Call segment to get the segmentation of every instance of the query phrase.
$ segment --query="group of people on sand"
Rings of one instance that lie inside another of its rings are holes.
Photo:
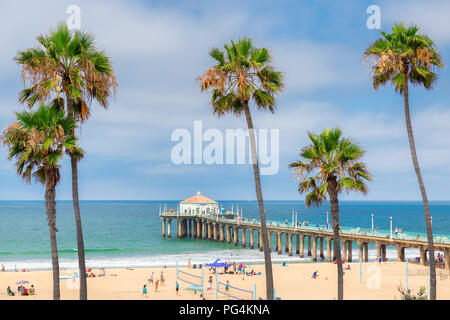
[[[6,272],[6,270],[4,264],[1,264],[1,268],[0,272]],[[21,270],[19,271],[23,272],[29,272],[31,271],[24,268]],[[15,265],[15,270],[13,271],[18,272],[19,272],[18,268],[17,270],[17,265]]]
[[[88,278],[100,277],[104,277],[106,276],[106,272],[104,268],[105,267],[101,267],[100,272],[100,274],[96,275],[93,273],[92,269],[88,269],[88,273],[87,271],[86,276]]]
[[[319,273],[317,269],[315,272],[314,270],[312,277],[313,279],[317,279],[319,277]],[[349,263],[346,268],[345,266],[345,270],[351,270],[351,267]]]
[[[155,293],[157,293],[159,286],[165,285],[165,277],[163,271],[161,271],[159,279],[157,279],[155,280],[154,272],[152,272],[148,280],[148,283],[145,284],[144,283],[141,297],[145,295],[147,298],[148,296],[148,288],[150,285],[154,285],[155,291]],[[178,283],[176,284],[177,290],[177,296],[179,287]]]
[[[17,287],[17,292],[13,292],[9,285],[6,291],[9,296],[15,296],[16,293],[22,296],[35,295],[36,293],[34,286],[35,285],[32,285],[28,288],[24,286],[21,285]]]
[[[239,266],[237,266],[236,262],[233,262],[232,267],[233,269],[232,274],[242,275],[246,275],[250,276],[252,275],[256,275],[257,273],[252,269],[249,271],[247,271],[247,266],[242,263],[239,264]]]

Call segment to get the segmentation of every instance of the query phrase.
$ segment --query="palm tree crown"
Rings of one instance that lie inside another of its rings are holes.
[[[16,113],[17,119],[13,124],[6,128],[2,136],[3,143],[9,148],[9,159],[16,158],[16,168],[18,175],[25,179],[30,184],[32,175],[39,182],[46,185],[54,186],[60,182],[59,166],[59,162],[64,155],[65,150],[78,154],[78,156],[82,156],[82,150],[76,146],[76,137],[71,133],[76,126],[75,122],[70,116],[66,116],[64,112],[53,107],[41,105],[38,110],[30,112],[26,111]]]
[[[437,77],[436,72],[440,67],[444,67],[444,63],[432,39],[425,35],[418,33],[419,27],[414,25],[407,27],[403,23],[393,25],[391,34],[381,31],[382,37],[375,41],[365,52],[365,58],[369,60],[373,65],[372,69],[373,75],[373,85],[375,89],[389,82],[393,85],[396,91],[402,94],[404,89],[405,83],[408,81],[414,85],[423,85],[426,89],[430,89]]]
[[[301,149],[300,157],[303,159],[292,163],[288,166],[294,168],[300,182],[298,191],[301,193],[306,193],[306,206],[309,207],[313,204],[320,205],[326,200],[330,181],[336,181],[337,193],[341,193],[343,190],[350,191],[356,191],[366,194],[368,190],[365,180],[372,180],[371,176],[361,159],[365,152],[359,145],[354,143],[348,138],[343,138],[341,129],[338,128],[334,129],[327,129],[318,135],[310,133],[308,134],[312,144]]]
[[[276,107],[274,95],[282,90],[283,86],[283,80],[282,73],[275,71],[270,64],[271,60],[271,56],[267,48],[254,48],[251,38],[240,38],[237,42],[231,41],[230,45],[224,45],[225,51],[215,48],[209,51],[209,55],[218,63],[212,67],[199,77],[202,91],[212,89],[212,95],[211,102],[214,113],[220,116],[229,112],[239,115],[244,111],[244,103],[248,103],[249,100],[253,100],[259,109],[268,110],[273,113]]]
[[[20,101],[31,107],[38,101],[43,103],[49,99],[54,89],[56,98],[54,102],[63,108],[63,101],[58,97],[61,91],[73,99],[73,110],[74,116],[83,121],[87,119],[90,113],[89,107],[93,99],[106,109],[108,105],[108,99],[111,94],[111,89],[115,91],[117,84],[110,59],[104,51],[96,49],[93,35],[86,32],[78,31],[70,32],[66,24],[60,24],[57,29],[51,30],[48,35],[37,36],[40,46],[19,52],[15,60],[22,65],[22,75],[25,86],[28,79],[32,85],[20,92]]]

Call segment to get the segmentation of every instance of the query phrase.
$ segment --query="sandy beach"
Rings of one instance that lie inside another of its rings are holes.
[[[179,280],[180,288],[179,295],[176,295],[175,284],[176,268],[138,268],[134,269],[107,269],[105,277],[88,278],[88,299],[120,300],[129,299],[201,299],[200,293],[184,289],[190,285]],[[336,272],[336,265],[329,263],[303,263],[284,266],[277,264],[273,266],[276,297],[283,299],[327,300],[335,298],[337,289]],[[350,263],[351,270],[345,270],[344,281],[344,298],[357,300],[400,299],[400,295],[397,288],[401,283],[405,287],[406,279],[406,266],[404,262],[387,262],[380,265],[374,262],[362,263],[362,283],[360,283],[359,263]],[[32,271],[30,272],[0,272],[0,299],[15,300],[52,299],[52,271]],[[219,274],[219,281],[224,283],[228,280],[231,287],[229,294],[242,299],[251,299],[251,293],[234,289],[233,286],[253,292],[256,283],[256,298],[265,297],[264,265],[252,265],[247,270],[253,269],[257,274],[261,271],[262,275],[245,276],[241,275]],[[427,267],[409,263],[409,288],[416,292],[422,285],[428,288]],[[438,299],[450,299],[450,272],[439,269],[437,279],[437,293]],[[36,295],[28,296],[6,296],[6,289],[9,285],[16,292],[19,280],[26,280],[30,282],[24,286],[29,287],[32,283],[36,289]],[[79,292],[76,286],[76,280],[70,279],[61,279],[61,299],[78,299]],[[205,299],[210,300],[216,299],[215,286],[215,274],[206,268],[204,272],[205,278]],[[155,294],[155,285],[148,284],[149,275],[154,271],[154,280],[159,279],[162,270],[165,277],[165,284],[159,287]],[[201,277],[202,270],[183,267],[178,269]],[[208,277],[212,276],[212,289],[206,293]],[[74,271],[66,270],[61,270],[61,276],[72,276]],[[142,296],[142,289],[144,284],[148,285],[148,296]],[[179,273],[180,276],[193,282],[198,278],[190,277]],[[313,279],[312,274],[317,270],[319,278]],[[219,299],[230,299],[226,296],[219,293]],[[101,275],[101,270],[93,270],[94,274]],[[223,292],[225,287],[219,286]]]

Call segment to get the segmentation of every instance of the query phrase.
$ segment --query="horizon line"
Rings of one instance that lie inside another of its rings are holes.
[[[149,201],[182,201],[185,199],[81,199],[78,201],[104,201],[102,202],[111,201],[142,201],[140,202]],[[396,200],[381,200],[339,200],[339,202],[424,202],[421,200],[406,200],[402,199]],[[14,199],[0,199],[0,202],[5,201],[32,201],[45,202],[45,199],[24,199],[20,200]],[[248,200],[246,199],[220,199],[222,200],[215,200],[219,202],[228,201],[239,201],[254,202],[258,201],[255,199]],[[296,201],[303,202],[306,200],[298,199],[281,199],[283,200],[275,199],[267,199],[263,201]],[[446,200],[427,200],[430,202],[450,202],[450,199]],[[73,200],[71,199],[59,199],[55,201],[72,202]]]

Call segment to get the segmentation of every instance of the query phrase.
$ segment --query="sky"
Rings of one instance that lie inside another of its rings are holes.
[[[308,144],[307,132],[317,133],[328,127],[340,127],[344,134],[367,149],[364,159],[374,178],[367,196],[352,193],[342,195],[343,200],[420,200],[420,194],[411,159],[404,120],[403,99],[389,86],[373,90],[369,66],[362,61],[364,50],[380,36],[379,30],[367,28],[366,22],[370,15],[366,11],[370,5],[379,5],[381,12],[381,30],[389,31],[394,22],[415,23],[435,41],[445,61],[450,55],[450,2],[446,1],[290,1],[74,1],[1,1],[0,9],[0,130],[15,120],[14,112],[25,109],[18,101],[18,92],[24,88],[20,67],[12,60],[18,51],[37,45],[36,37],[70,18],[66,11],[69,5],[78,5],[81,11],[81,29],[94,33],[97,47],[108,52],[112,60],[118,83],[117,94],[106,111],[93,103],[91,117],[80,129],[80,144],[87,156],[79,165],[79,192],[81,200],[178,200],[187,198],[198,192],[217,200],[255,200],[253,169],[250,164],[173,164],[171,151],[177,143],[170,139],[175,129],[185,129],[193,133],[194,121],[202,121],[204,130],[211,128],[220,130],[246,128],[245,118],[228,115],[219,118],[212,114],[208,93],[202,93],[195,79],[214,63],[208,54],[209,50],[244,36],[251,37],[256,47],[265,47],[270,50],[274,67],[284,73],[286,87],[278,97],[276,114],[262,112],[251,106],[254,125],[258,129],[279,129],[279,170],[275,175],[262,175],[263,197],[267,200],[301,200],[305,197],[298,194],[296,179],[287,164],[298,159],[299,150]],[[448,183],[450,176],[450,111],[449,70],[444,68],[432,90],[416,87],[410,89],[410,103],[417,151],[429,199],[434,200],[450,200]],[[16,175],[12,161],[7,160],[7,150],[0,146],[0,200],[41,200],[45,196],[43,187],[36,184],[28,185]],[[71,200],[71,179],[70,162],[66,159],[61,163],[62,181],[57,188],[57,200]]]

